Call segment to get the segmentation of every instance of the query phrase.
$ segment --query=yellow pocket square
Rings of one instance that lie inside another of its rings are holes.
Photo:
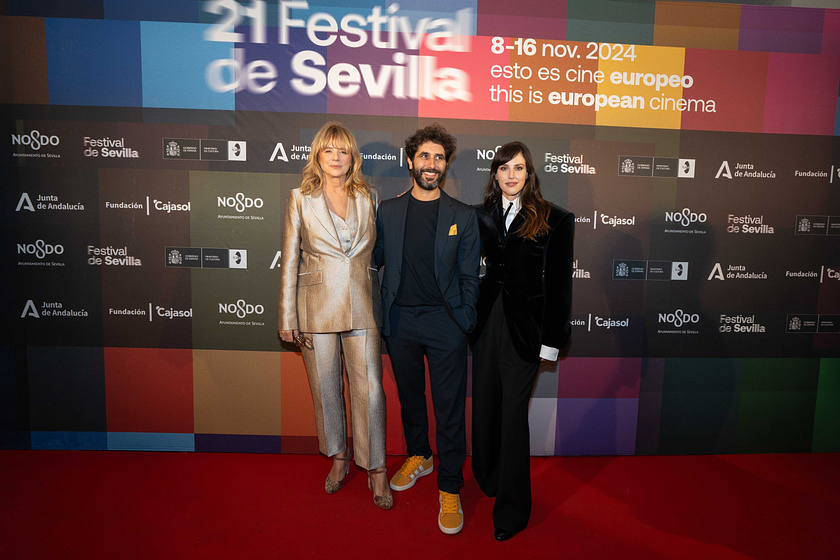
[[[448,236],[453,236],[457,235],[457,224],[453,224],[450,228]]]

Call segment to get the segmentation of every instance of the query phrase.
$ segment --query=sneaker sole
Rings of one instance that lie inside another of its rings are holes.
[[[393,482],[389,482],[389,485],[392,490],[399,491],[403,491],[408,489],[412,487],[420,478],[432,473],[434,469],[432,465],[429,469],[422,472],[408,484],[401,486],[396,486]]]
[[[439,529],[445,534],[450,534],[450,535],[459,533],[462,530],[463,526],[463,520],[461,523],[457,528],[453,528],[453,529],[446,528],[441,524],[439,519]]]

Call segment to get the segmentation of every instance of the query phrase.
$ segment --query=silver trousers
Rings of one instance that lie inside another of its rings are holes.
[[[386,414],[386,399],[382,383],[381,342],[379,329],[360,329],[339,333],[305,333],[312,341],[312,350],[302,346],[302,353],[313,397],[319,448],[324,455],[333,456],[342,452],[347,448],[347,418],[345,406],[342,354],[349,384],[354,456],[356,464],[363,469],[369,470],[385,466]]]

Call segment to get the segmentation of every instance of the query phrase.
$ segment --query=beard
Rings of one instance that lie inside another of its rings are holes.
[[[434,170],[437,174],[437,177],[431,182],[427,181],[423,176],[424,170],[415,167],[412,171],[412,175],[417,185],[418,185],[423,189],[429,191],[437,189],[440,185],[445,177],[445,173]],[[429,172],[433,170],[425,170]]]

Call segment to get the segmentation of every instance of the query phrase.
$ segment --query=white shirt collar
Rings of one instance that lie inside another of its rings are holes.
[[[502,208],[504,219],[504,227],[505,231],[509,231],[512,222],[518,213],[521,207],[521,203],[520,196],[518,196],[511,202],[502,195],[503,208]]]
[[[502,208],[503,214],[511,204],[515,205],[511,208],[510,213],[515,215],[519,211],[521,207],[521,196],[517,196],[513,201],[509,201],[506,197],[502,196],[502,201],[503,205]]]

